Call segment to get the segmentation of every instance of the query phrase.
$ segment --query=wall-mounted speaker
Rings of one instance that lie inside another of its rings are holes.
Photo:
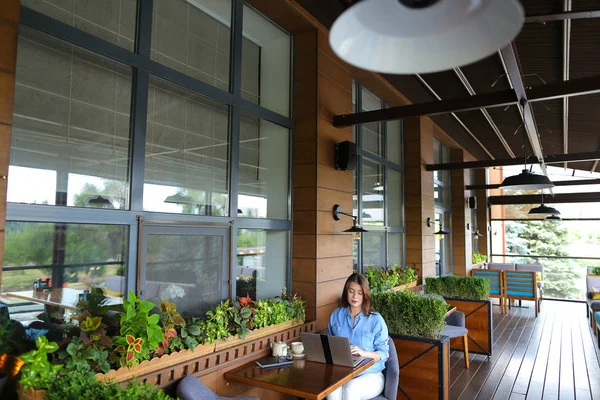
[[[357,157],[356,144],[350,141],[345,141],[340,143],[336,144],[335,165],[335,170],[354,170],[356,167]]]
[[[477,207],[477,198],[474,196],[470,196],[468,199],[468,204],[470,209],[476,209]]]

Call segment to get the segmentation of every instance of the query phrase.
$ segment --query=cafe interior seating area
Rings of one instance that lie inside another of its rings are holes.
[[[587,0],[0,0],[0,398],[10,400],[72,399],[345,400],[359,379],[384,379],[372,399],[459,400],[600,399],[600,3]],[[353,320],[349,338],[333,338],[329,317],[346,305]],[[362,317],[384,321],[388,335],[361,331]],[[316,346],[307,351],[302,338],[312,337]],[[347,300],[358,295],[360,307]]]

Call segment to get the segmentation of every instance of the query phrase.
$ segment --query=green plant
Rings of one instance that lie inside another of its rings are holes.
[[[125,387],[111,381],[103,382],[96,379],[94,375],[87,374],[80,371],[71,371],[64,373],[61,372],[60,376],[49,385],[46,396],[46,400],[74,400],[83,399],[106,400],[132,400],[136,399],[159,400],[167,400],[171,398],[155,386],[146,383],[142,384],[136,380],[130,383]]]
[[[124,299],[124,312],[121,313],[120,324],[120,336],[114,337],[114,342],[118,346],[116,350],[121,355],[120,360],[121,366],[132,366],[145,359],[149,359],[158,348],[159,343],[163,341],[164,335],[158,323],[160,318],[158,314],[148,315],[156,307],[153,303],[136,298],[134,293],[130,290],[129,295],[129,300]]]
[[[185,321],[185,325],[179,327],[179,335],[170,341],[169,346],[171,351],[177,351],[187,349],[194,351],[195,347],[202,343],[206,342],[203,332],[203,321],[202,321],[196,317],[190,317]]]
[[[489,299],[490,288],[490,284],[488,280],[484,278],[456,276],[444,276],[446,277],[426,278],[425,293],[436,294],[449,298],[459,298],[481,300]]]
[[[398,269],[399,279],[398,285],[406,285],[417,281],[418,280],[418,276],[416,272],[413,268],[407,267],[402,269]]]
[[[230,320],[232,317],[233,308],[228,300],[221,301],[212,311],[206,311],[206,319],[200,322],[202,333],[201,333],[204,337],[204,343],[212,343],[216,340],[230,336],[229,327]]]
[[[374,292],[389,290],[397,286],[404,285],[417,281],[418,277],[414,269],[409,267],[401,268],[395,263],[392,267],[380,268],[374,268],[373,266],[369,266],[365,274],[369,282],[370,290]]]
[[[0,318],[0,354],[7,354],[13,356],[17,356],[30,349],[26,340],[26,332],[23,326],[20,322],[11,320],[7,318],[5,319]]]
[[[600,276],[600,267],[594,267],[592,270],[592,275],[599,276]]]
[[[392,291],[379,292],[373,293],[373,306],[382,316],[386,322],[390,333],[431,338],[439,338],[445,325],[445,319],[448,308],[446,303],[442,299],[433,297],[425,297],[411,292],[405,291],[394,292]]]
[[[233,318],[231,322],[232,333],[239,334],[240,338],[244,339],[246,336],[254,326],[253,318],[255,313],[254,304],[256,303],[248,296],[239,298],[233,303]]]
[[[175,305],[167,300],[160,303],[159,309],[163,317],[161,321],[162,327],[163,339],[159,344],[157,355],[162,355],[170,348],[169,344],[178,334],[176,328],[178,326],[185,326],[185,321],[177,311]]]
[[[473,264],[477,264],[488,261],[487,260],[487,255],[477,252],[473,252],[472,255],[472,262]]]
[[[25,390],[31,388],[36,389],[46,389],[55,378],[62,365],[54,365],[49,362],[49,354],[53,353],[58,349],[58,345],[54,342],[49,342],[45,336],[39,336],[36,340],[36,349],[30,351],[24,354],[19,357],[24,363],[21,369],[21,377],[20,382]]]

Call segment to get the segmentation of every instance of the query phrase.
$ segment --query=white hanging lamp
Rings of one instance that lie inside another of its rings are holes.
[[[354,66],[371,71],[394,74],[410,74],[438,72],[473,63],[492,54],[509,43],[517,36],[524,22],[524,11],[518,0],[363,0],[352,6],[339,16],[331,28],[329,39],[331,47],[340,58]]]

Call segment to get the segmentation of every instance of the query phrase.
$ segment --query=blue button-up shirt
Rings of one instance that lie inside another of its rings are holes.
[[[344,336],[348,338],[351,345],[355,345],[363,350],[371,352],[377,352],[381,359],[362,373],[374,373],[381,372],[385,367],[385,363],[389,356],[388,333],[387,326],[383,318],[379,313],[373,312],[370,316],[366,317],[362,311],[355,317],[354,326],[353,325],[352,317],[348,308],[338,308],[332,312],[329,320],[328,329],[328,335],[340,336]]]

